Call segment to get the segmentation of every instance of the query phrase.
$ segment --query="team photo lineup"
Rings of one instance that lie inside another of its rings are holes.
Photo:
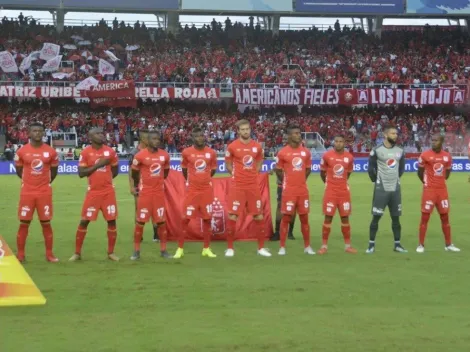
[[[140,260],[144,228],[148,222],[152,225],[155,242],[159,242],[161,257],[179,259],[184,256],[184,244],[191,219],[201,219],[204,242],[201,256],[212,258],[217,256],[210,248],[212,233],[211,219],[214,196],[212,180],[217,168],[217,153],[207,146],[203,130],[195,126],[191,133],[193,146],[183,149],[181,163],[182,173],[187,182],[177,251],[173,256],[167,250],[167,234],[164,183],[170,172],[170,155],[161,148],[161,132],[154,130],[140,130],[140,143],[131,155],[129,178],[130,192],[135,199],[135,226],[133,238],[134,250],[130,260]],[[59,262],[53,251],[53,232],[51,224],[54,210],[51,184],[57,176],[59,161],[57,152],[43,141],[45,129],[39,122],[29,125],[29,143],[20,148],[15,155],[16,174],[21,178],[21,191],[18,209],[19,227],[17,235],[17,257],[20,262],[26,261],[25,248],[30,224],[36,211],[42,228],[46,251],[46,261]],[[118,232],[116,224],[118,209],[113,180],[118,174],[118,157],[115,150],[107,146],[104,131],[99,128],[91,128],[88,133],[91,144],[82,151],[79,158],[78,177],[88,179],[88,186],[75,239],[75,251],[69,261],[81,260],[81,254],[89,223],[96,221],[100,212],[107,223],[108,260],[120,261],[114,251]],[[228,196],[227,248],[224,257],[235,256],[234,243],[237,220],[244,211],[252,217],[256,225],[257,255],[271,258],[271,253],[265,246],[266,237],[258,177],[264,157],[263,146],[251,138],[250,121],[240,119],[236,124],[238,138],[228,145],[225,155],[227,170],[231,177],[232,187]],[[311,208],[307,180],[311,173],[312,153],[303,146],[301,127],[292,125],[287,128],[285,145],[276,155],[275,173],[279,184],[278,200],[281,216],[276,221],[276,232],[270,239],[280,241],[279,255],[287,255],[286,243],[291,225],[298,214],[305,254],[313,255],[309,217]],[[405,170],[405,152],[396,143],[398,136],[396,127],[390,125],[383,128],[384,139],[382,144],[371,150],[368,163],[368,174],[373,184],[372,217],[369,229],[369,241],[366,253],[375,253],[375,242],[380,220],[388,208],[391,218],[395,252],[404,253],[408,252],[401,244],[401,223],[402,208],[400,179]],[[325,185],[322,208],[324,219],[321,236],[322,244],[317,254],[326,254],[333,217],[338,211],[346,253],[354,254],[358,252],[351,244],[351,229],[349,220],[352,210],[351,196],[348,181],[353,171],[354,156],[345,149],[345,137],[338,135],[334,137],[333,148],[322,155],[320,176]],[[432,148],[419,156],[418,176],[423,185],[417,252],[423,254],[428,222],[435,207],[439,215],[445,242],[445,251],[461,252],[452,242],[449,218],[450,203],[446,183],[452,171],[452,156],[443,149],[444,137],[435,133],[432,137]]]

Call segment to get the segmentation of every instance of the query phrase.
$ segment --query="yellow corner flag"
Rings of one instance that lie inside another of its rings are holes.
[[[46,300],[16,257],[11,250],[2,236],[0,236],[0,306],[15,306],[38,305],[44,305]]]

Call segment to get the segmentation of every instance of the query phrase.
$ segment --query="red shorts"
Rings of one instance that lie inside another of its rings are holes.
[[[37,195],[27,195],[21,194],[18,209],[18,217],[20,221],[32,221],[34,212],[36,210],[40,221],[49,221],[53,219],[53,215],[52,192],[51,194]]]
[[[198,192],[192,191],[188,191],[185,196],[184,203],[183,211],[184,211],[183,217],[189,219],[199,218],[206,219],[212,219],[212,214],[214,198],[213,192],[212,188],[207,190]]]
[[[227,205],[228,205],[228,214],[237,216],[241,215],[244,209],[247,208],[247,213],[253,215],[257,215],[262,214],[262,208],[261,193],[259,188],[248,190],[238,189],[232,188],[229,193]]]
[[[424,189],[422,194],[421,211],[423,213],[432,213],[435,206],[439,214],[445,214],[449,213],[450,205],[447,189],[437,190]]]
[[[116,220],[118,215],[117,204],[114,190],[110,190],[107,194],[97,194],[87,193],[82,207],[81,218],[83,220],[92,221],[96,221],[100,210],[103,215],[103,218],[107,221],[111,221]]]
[[[300,196],[292,196],[288,194],[284,191],[282,195],[281,204],[281,213],[288,215],[293,215],[297,213],[300,215],[307,214],[309,213],[309,195],[307,194]]]
[[[351,198],[350,193],[346,193],[338,195],[333,195],[330,193],[325,193],[323,199],[323,214],[326,216],[334,216],[337,208],[340,216],[341,217],[346,217],[350,216],[352,208],[351,205]]]
[[[165,204],[164,195],[162,194],[160,195],[139,195],[137,202],[136,221],[146,223],[152,219],[153,223],[161,223],[165,222]]]

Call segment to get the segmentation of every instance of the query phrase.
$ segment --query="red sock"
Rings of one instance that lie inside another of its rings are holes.
[[[179,236],[178,239],[178,246],[179,248],[183,248],[184,246],[185,239],[187,235],[190,219],[183,219],[182,224],[182,231]]]
[[[17,234],[17,251],[19,256],[24,256],[25,254],[25,249],[26,239],[28,235],[29,225],[29,224],[24,223],[20,223],[19,228]]]
[[[351,228],[349,222],[349,220],[348,219],[346,223],[341,223],[341,228],[344,240],[345,245],[349,246],[351,242]]]
[[[203,228],[204,249],[210,247],[210,243],[212,234],[212,230],[211,221],[210,219],[206,220],[203,220],[202,224]]]
[[[260,220],[255,220],[257,234],[258,236],[258,250],[264,248],[265,238],[265,226],[264,219]]]
[[[445,241],[445,245],[448,246],[452,244],[451,235],[451,228],[450,226],[448,214],[442,214],[440,215],[441,219],[441,224],[442,230],[444,234]]]
[[[163,223],[158,225],[158,232],[160,239],[160,250],[162,251],[166,251],[167,247],[167,230],[166,223]]]
[[[115,225],[111,226],[112,225],[108,225],[107,231],[108,243],[108,254],[110,254],[114,253],[114,250],[117,238],[117,231]]]
[[[431,214],[427,213],[422,213],[421,218],[419,229],[419,244],[424,246],[425,239],[427,230],[428,223]]]
[[[140,246],[142,239],[144,227],[144,225],[139,224],[135,224],[134,235],[134,250],[136,251],[140,251]]]
[[[280,247],[285,247],[286,245],[286,241],[288,234],[289,225],[292,217],[289,215],[283,215],[280,226]]]
[[[41,223],[44,240],[45,240],[46,256],[52,256],[53,254],[52,249],[53,251],[53,231],[50,223]]]
[[[330,233],[331,229],[331,223],[328,223],[324,222],[322,228],[322,242],[323,246],[327,246]]]
[[[227,226],[227,245],[228,249],[233,249],[234,244],[234,240],[236,228],[236,221],[234,220],[228,219]]]
[[[79,225],[76,232],[76,246],[75,253],[77,254],[81,254],[82,248],[87,232],[87,228]]]
[[[301,214],[303,215],[299,215],[299,216],[301,223],[301,232],[303,237],[304,243],[304,247],[306,248],[310,246],[310,227],[308,219],[308,214]]]

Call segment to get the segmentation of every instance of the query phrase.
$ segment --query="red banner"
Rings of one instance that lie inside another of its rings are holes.
[[[239,104],[258,105],[293,105],[366,105],[380,104],[401,105],[447,105],[464,104],[466,97],[466,91],[462,89],[441,88],[431,89],[410,88],[406,89],[390,88],[350,89],[297,89],[293,88],[263,89],[247,88],[249,89],[234,88],[235,103]]]
[[[135,87],[133,81],[119,80],[121,81],[104,81],[95,86],[91,87],[91,89],[85,92],[91,103],[91,107],[94,108],[103,106],[108,107],[128,107],[135,108],[137,105],[137,100],[135,96]]]
[[[170,240],[176,240],[181,232],[181,226],[182,214],[184,214],[183,207],[184,196],[186,187],[184,178],[181,172],[171,171],[168,177],[165,181],[165,195],[167,214],[167,227]],[[213,214],[212,222],[213,234],[212,240],[226,240],[226,234],[228,215],[226,201],[230,187],[231,181],[229,177],[213,178],[214,193]],[[269,185],[269,178],[267,174],[262,174],[259,178],[260,187],[262,198],[266,237],[269,238],[273,233]],[[235,240],[256,240],[256,230],[253,226],[252,217],[244,214],[238,219]],[[186,240],[193,241],[202,241],[203,237],[201,231],[201,219],[190,221],[190,228]]]
[[[37,87],[4,85],[0,85],[0,97],[33,98],[44,98],[48,99],[63,98],[87,98],[86,92],[78,90],[74,87],[52,86]],[[135,98],[146,99],[197,99],[214,100],[220,98],[220,89],[216,88],[168,88],[146,87],[135,87]],[[109,83],[114,81],[106,81]]]

